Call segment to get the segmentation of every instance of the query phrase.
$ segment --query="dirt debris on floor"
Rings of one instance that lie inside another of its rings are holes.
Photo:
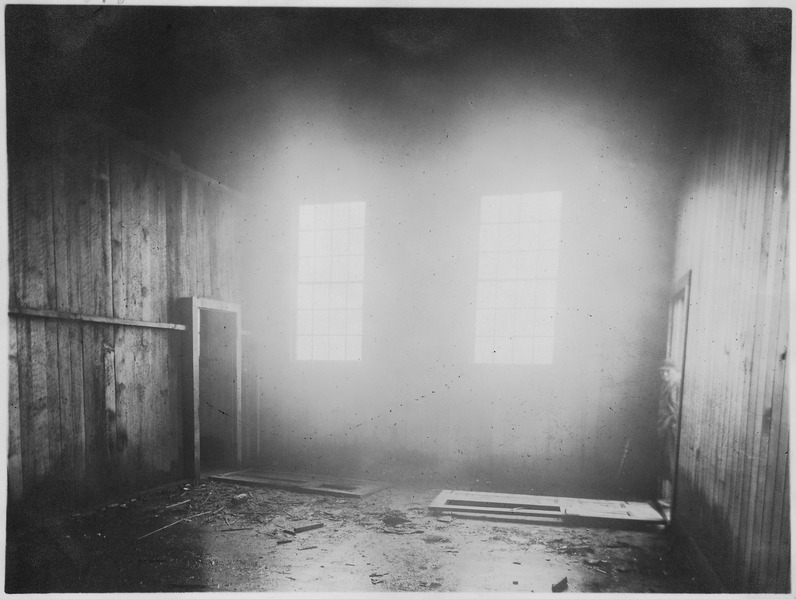
[[[44,517],[40,514],[10,517],[7,538],[6,591],[32,592],[217,591],[496,591],[546,592],[566,578],[566,592],[701,592],[705,589],[693,572],[685,569],[667,533],[493,522],[431,514],[426,508],[439,490],[390,488],[363,499],[341,498],[207,481],[174,485],[81,513]]]

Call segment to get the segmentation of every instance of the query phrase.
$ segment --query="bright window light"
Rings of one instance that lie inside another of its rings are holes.
[[[347,202],[305,205],[299,206],[299,223],[296,356],[297,360],[362,360],[364,242],[365,202]]]
[[[482,197],[479,251],[479,278],[477,294],[475,356],[476,363],[531,364],[549,364],[553,363],[554,333],[561,204],[561,192],[490,196]]]

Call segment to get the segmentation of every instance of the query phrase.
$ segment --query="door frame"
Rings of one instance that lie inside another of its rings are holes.
[[[176,307],[180,322],[186,326],[182,355],[183,387],[183,443],[185,476],[197,480],[201,473],[200,420],[200,379],[199,375],[200,333],[200,310],[208,310],[225,312],[235,315],[235,353],[234,357],[235,381],[235,428],[235,453],[236,467],[242,463],[242,390],[241,386],[242,374],[241,313],[240,304],[194,296],[177,299]]]
[[[669,308],[669,319],[667,337],[666,357],[671,360],[674,354],[672,345],[673,341],[675,324],[673,321],[674,311],[676,303],[682,300],[683,306],[682,355],[678,366],[680,373],[680,381],[677,400],[678,404],[677,411],[677,429],[675,443],[674,465],[672,483],[672,494],[669,520],[674,521],[676,511],[679,471],[681,436],[683,425],[683,402],[686,377],[685,377],[687,358],[687,344],[689,324],[690,300],[692,271],[690,270],[675,281],[671,289]]]

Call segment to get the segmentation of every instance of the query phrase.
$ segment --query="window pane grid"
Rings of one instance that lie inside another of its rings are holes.
[[[364,202],[303,205],[299,207],[298,275],[296,337],[296,357],[300,360],[361,360],[363,309],[364,247]]]
[[[479,279],[477,295],[475,357],[476,362],[495,363],[527,363],[550,364],[553,359],[556,283],[558,272],[558,247],[560,236],[560,192],[512,196],[487,196],[482,199],[479,239]]]

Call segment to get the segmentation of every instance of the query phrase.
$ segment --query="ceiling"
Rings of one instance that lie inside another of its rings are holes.
[[[153,123],[167,142],[211,172],[219,158],[213,155],[213,144],[199,150],[200,140],[194,133],[200,120],[212,132],[214,121],[224,125],[214,138],[234,135],[249,126],[250,115],[278,90],[272,82],[322,69],[361,71],[363,89],[377,72],[410,78],[417,73],[442,73],[481,60],[513,60],[525,56],[541,62],[553,60],[563,71],[572,66],[592,78],[625,80],[646,95],[695,108],[700,115],[724,104],[729,91],[754,89],[764,78],[772,79],[780,92],[789,90],[790,16],[789,10],[743,9],[636,10],[484,9],[272,8],[84,6],[8,6],[6,14],[7,86],[10,121],[27,110],[33,97],[42,107],[88,111],[112,122],[131,109]],[[216,174],[234,181],[235,173],[219,168]]]

